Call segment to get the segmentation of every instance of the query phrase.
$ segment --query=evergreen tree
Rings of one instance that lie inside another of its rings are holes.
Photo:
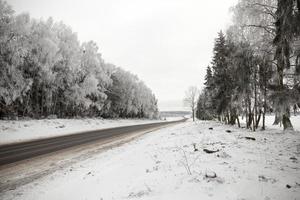
[[[288,98],[290,93],[290,88],[284,84],[284,74],[285,70],[289,70],[291,65],[290,60],[291,55],[292,51],[291,44],[293,40],[295,35],[298,31],[299,24],[295,23],[295,21],[298,22],[299,8],[299,2],[294,0],[277,0],[276,20],[275,24],[276,28],[276,34],[274,38],[273,42],[276,47],[276,51],[274,57],[277,62],[277,75],[278,73],[277,81],[277,85],[275,89],[274,95],[274,100],[276,108],[278,119],[283,122],[284,129],[293,129],[290,119],[290,114],[291,98]],[[294,12],[294,8],[298,5],[297,10],[298,11]]]
[[[216,110],[216,114],[223,117],[228,120],[228,114],[227,109],[229,105],[231,96],[231,84],[230,77],[228,69],[228,62],[227,58],[228,54],[228,48],[226,42],[225,36],[221,30],[218,34],[218,36],[215,41],[213,52],[214,53],[212,62],[213,74],[213,80],[214,88],[212,92],[212,105]]]

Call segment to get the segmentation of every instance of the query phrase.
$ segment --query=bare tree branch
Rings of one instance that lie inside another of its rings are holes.
[[[249,25],[245,25],[241,26],[244,27],[242,28],[247,27],[262,28],[263,29],[270,34],[273,34],[271,35],[275,36],[275,29],[270,27],[272,26],[270,25],[265,25],[267,26],[262,25],[248,24]]]
[[[265,8],[272,9],[276,10],[277,8],[274,6],[266,4],[256,2],[254,3],[250,3],[247,5],[254,6],[260,6]]]

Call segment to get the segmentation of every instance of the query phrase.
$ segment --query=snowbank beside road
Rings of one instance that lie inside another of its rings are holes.
[[[93,118],[91,119],[50,119],[40,120],[8,121],[4,120],[0,122],[0,145],[10,143],[50,137],[65,135],[69,134],[78,133],[84,131],[124,126],[139,124],[151,123],[160,122],[159,120],[137,120],[139,119],[131,120],[127,119],[107,120]]]
[[[32,120],[0,120],[0,145],[11,143],[31,140],[52,137],[78,133],[85,131],[100,129],[117,127],[141,124],[163,122],[165,121],[163,120],[133,119],[110,119],[87,118],[85,119],[54,119]],[[175,118],[167,118],[166,121],[175,121],[183,118],[177,117]]]
[[[270,130],[254,133],[244,129],[239,129],[235,127],[222,125],[220,122],[187,122],[147,134],[136,140],[94,156],[89,159],[60,170],[51,175],[35,181],[29,184],[2,194],[3,199],[45,199],[99,199],[129,199],[164,200],[168,199],[177,200],[187,199],[191,200],[206,199],[261,199],[265,200],[298,199],[300,194],[300,170],[299,166],[300,152],[300,133],[288,132],[283,134],[280,130]],[[215,153],[204,153],[203,148],[218,152]],[[251,140],[244,138],[247,136],[256,140]]]

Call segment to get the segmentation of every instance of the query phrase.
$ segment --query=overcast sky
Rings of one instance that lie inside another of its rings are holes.
[[[173,106],[184,98],[184,92],[191,85],[196,85],[201,89],[205,73],[206,67],[210,62],[212,55],[213,41],[220,29],[225,29],[230,23],[230,17],[229,8],[235,4],[238,0],[86,0],[82,1],[70,0],[7,0],[17,13],[28,12],[32,17],[46,19],[51,16],[57,21],[61,20],[66,24],[72,27],[73,31],[77,33],[80,41],[94,40],[98,45],[105,61],[112,63],[136,74],[152,89],[159,101],[163,111],[170,101]]]

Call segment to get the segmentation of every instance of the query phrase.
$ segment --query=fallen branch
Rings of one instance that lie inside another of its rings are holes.
[[[220,150],[215,150],[203,149],[203,151],[209,154],[218,152]]]
[[[254,137],[250,137],[246,136],[245,139],[251,140],[255,141],[256,139]]]

